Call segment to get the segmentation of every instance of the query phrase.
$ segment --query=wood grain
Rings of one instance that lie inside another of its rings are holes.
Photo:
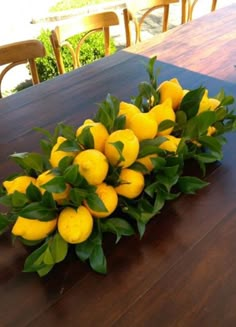
[[[102,276],[91,271],[87,264],[78,261],[72,250],[65,262],[57,265],[49,275],[41,279],[35,275],[21,272],[28,250],[17,242],[13,248],[9,234],[0,237],[0,326],[7,326],[89,326],[177,326],[181,327],[198,326],[235,326],[236,322],[235,308],[236,302],[236,247],[235,243],[236,231],[236,206],[235,201],[236,169],[235,134],[229,134],[224,149],[224,158],[222,162],[210,166],[206,178],[211,184],[194,196],[183,196],[167,204],[161,214],[154,218],[149,224],[142,240],[135,236],[123,239],[116,246],[113,237],[107,235],[104,247],[108,262],[108,275]],[[236,5],[215,12],[199,20],[199,24],[206,27],[201,29],[201,38],[195,21],[177,28],[159,39],[155,38],[102,60],[11,96],[0,100],[0,181],[17,168],[8,158],[11,153],[25,151],[38,151],[41,135],[32,130],[36,125],[53,131],[57,122],[63,121],[76,126],[96,112],[98,104],[110,93],[122,100],[129,100],[137,91],[137,84],[147,78],[143,63],[147,63],[149,57],[159,53],[156,67],[162,67],[160,80],[177,77],[185,87],[193,88],[203,84],[213,96],[223,87],[228,94],[236,95],[236,87],[232,64],[235,60]],[[187,33],[195,37],[188,39]]]

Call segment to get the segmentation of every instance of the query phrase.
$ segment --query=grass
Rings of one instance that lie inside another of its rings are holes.
[[[106,2],[110,2],[113,0],[61,0],[55,5],[50,8],[50,12],[55,12],[67,10],[73,9],[80,8],[87,5],[93,5],[102,3]]]

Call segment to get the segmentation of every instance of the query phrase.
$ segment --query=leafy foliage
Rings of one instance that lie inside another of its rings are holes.
[[[42,30],[38,38],[44,44],[46,51],[46,57],[36,59],[39,75],[40,81],[45,81],[54,77],[58,75],[58,72],[54,54],[49,38],[50,32],[49,30]],[[80,61],[82,66],[88,64],[105,56],[104,45],[104,38],[103,33],[99,32],[90,35],[85,41],[81,48],[80,55]],[[61,51],[66,72],[73,70],[72,57],[67,47],[63,47]],[[69,39],[68,40],[74,49],[78,43],[78,41],[82,38],[83,34],[79,34]],[[111,39],[111,54],[116,51],[116,47],[113,39]]]
[[[106,233],[112,233],[118,243],[122,237],[132,236],[135,232],[139,233],[140,239],[144,235],[147,223],[159,214],[167,202],[175,199],[183,193],[193,195],[209,183],[204,179],[207,164],[223,159],[223,146],[226,141],[224,134],[236,130],[236,116],[228,106],[233,104],[234,99],[222,90],[215,96],[219,101],[218,107],[213,110],[206,110],[199,113],[199,107],[206,88],[202,87],[189,91],[183,98],[176,113],[176,122],[165,120],[159,125],[159,132],[173,126],[172,135],[180,139],[176,152],[164,150],[161,145],[167,140],[167,136],[158,135],[152,139],[140,141],[138,159],[155,154],[151,161],[154,168],[149,173],[143,164],[136,162],[129,168],[142,172],[145,180],[145,186],[142,192],[138,197],[131,199],[120,196],[116,210],[109,216],[101,219],[93,218],[94,224],[92,232],[86,240],[73,246],[77,257],[82,261],[88,261],[93,270],[104,275],[107,271],[107,262],[103,245],[103,239]],[[64,157],[56,168],[51,166],[49,158],[51,151],[57,140],[58,136],[63,136],[66,140],[59,146],[58,151],[77,153],[94,147],[94,138],[89,126],[84,129],[80,136],[76,137],[76,127],[59,123],[52,134],[41,128],[35,128],[45,137],[41,141],[42,153],[15,153],[10,157],[22,170],[22,174],[9,176],[6,181],[14,180],[15,176],[26,175],[36,178],[43,172],[48,170],[54,174],[53,178],[42,186],[44,193],[37,186],[30,182],[25,192],[16,191],[9,194],[4,186],[0,188],[0,203],[8,208],[7,213],[0,213],[0,234],[6,232],[17,220],[20,215],[28,219],[46,222],[57,218],[65,207],[70,207],[76,209],[86,201],[91,209],[97,211],[107,211],[106,206],[96,193],[97,187],[88,183],[70,157]],[[36,245],[37,249],[32,252],[25,261],[24,272],[37,272],[39,276],[45,276],[58,263],[64,260],[68,252],[69,245],[56,230],[42,240],[32,242],[21,237],[16,238],[25,245]],[[160,95],[158,89],[158,72],[155,68],[156,57],[152,57],[146,68],[150,80],[142,82],[138,87],[138,95],[131,100],[142,112],[147,112],[154,106],[160,102]],[[98,109],[92,120],[102,123],[110,133],[120,129],[125,129],[126,117],[119,114],[120,101],[109,93],[105,100],[99,104]],[[119,180],[119,175],[121,168],[110,164],[108,174],[105,181],[108,185],[116,186]],[[202,173],[202,178],[184,173],[190,161],[198,163]],[[60,203],[55,200],[54,195],[65,191],[68,184],[70,188],[68,197]],[[124,143],[118,141],[114,145],[122,160]],[[208,133],[210,128],[215,133]]]

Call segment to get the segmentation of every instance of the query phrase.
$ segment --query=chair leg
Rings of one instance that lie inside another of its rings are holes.
[[[182,0],[182,6],[181,10],[182,8],[181,19],[181,24],[187,23],[186,22],[186,10],[187,0]]]
[[[105,52],[105,56],[108,56],[110,53],[110,32],[109,27],[104,27],[104,36]]]
[[[131,45],[131,38],[130,23],[129,25],[130,20],[130,16],[127,8],[126,7],[123,11],[124,24],[125,28],[126,42],[126,47],[132,46]]]
[[[165,5],[164,8],[163,24],[162,30],[163,32],[167,31],[168,27],[168,23],[169,11],[169,5]]]
[[[216,10],[217,0],[212,0],[212,4],[211,11],[215,11]]]

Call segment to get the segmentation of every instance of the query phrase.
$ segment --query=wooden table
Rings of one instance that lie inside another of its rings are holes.
[[[221,164],[212,169],[205,179],[211,184],[194,196],[182,196],[177,200],[167,204],[161,214],[150,222],[142,240],[137,236],[122,239],[116,247],[108,236],[105,249],[108,261],[108,275],[102,276],[90,270],[88,266],[72,258],[59,265],[47,276],[41,279],[35,275],[21,272],[27,251],[19,244],[12,248],[9,234],[0,237],[0,326],[7,326],[134,326],[186,326],[227,327],[236,325],[236,168],[235,135],[229,134],[224,149],[224,158]],[[85,118],[90,117],[97,109],[96,103],[103,101],[108,92],[122,100],[127,100],[137,92],[137,84],[147,78],[143,64],[153,55],[157,55],[158,59],[157,67],[161,67],[160,81],[177,76],[184,86],[189,88],[205,85],[213,95],[223,87],[227,93],[236,96],[236,5],[232,5],[170,31],[141,44],[135,46],[73,72],[0,100],[0,181],[15,170],[15,166],[8,160],[8,155],[14,152],[35,151],[39,149],[38,142],[41,135],[31,130],[36,126],[42,127],[52,130],[57,122],[62,122],[79,125]]]

